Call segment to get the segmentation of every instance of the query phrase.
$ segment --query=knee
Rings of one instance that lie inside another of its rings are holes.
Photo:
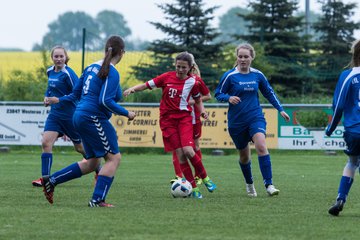
[[[240,154],[239,163],[244,164],[245,164],[249,163],[250,159],[250,156],[247,154]]]
[[[350,157],[348,160],[347,165],[346,163],[346,167],[354,171],[359,167],[360,163],[358,158],[356,157]]]
[[[121,160],[121,156],[120,153],[118,154],[112,155],[106,160],[109,161],[113,166],[113,167],[117,168],[120,164]]]
[[[256,147],[257,154],[260,156],[263,156],[268,154],[268,150],[265,143],[264,144],[260,144],[257,146]]]
[[[191,147],[184,147],[183,150],[184,155],[189,159],[191,159],[195,154],[195,152],[193,148]]]
[[[52,144],[48,141],[46,141],[42,140],[42,149],[47,152],[50,151],[51,151],[52,147]]]

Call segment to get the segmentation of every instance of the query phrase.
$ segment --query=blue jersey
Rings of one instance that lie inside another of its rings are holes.
[[[251,123],[256,120],[263,120],[265,121],[259,100],[258,89],[266,99],[279,111],[284,111],[278,99],[263,73],[256,69],[250,67],[250,72],[247,74],[240,73],[237,68],[233,68],[225,73],[222,77],[215,91],[215,98],[220,102],[228,102],[231,96],[238,96],[241,101],[235,105],[229,103],[228,118],[228,129],[237,129],[241,131]]]
[[[100,118],[105,118],[110,119],[112,113],[119,115],[128,116],[128,111],[117,103],[122,97],[122,90],[120,84],[120,76],[118,72],[111,63],[108,76],[105,80],[100,79],[97,75],[102,65],[102,60],[87,67],[80,78],[78,83],[75,87],[73,95],[68,97],[60,98],[60,101],[67,100],[75,98],[81,99],[77,106],[76,111],[80,111],[85,112],[89,115],[94,115]]]
[[[355,67],[351,69],[343,71],[340,76],[334,93],[332,108],[333,108],[333,116],[331,122],[328,126],[326,130],[326,135],[330,136],[335,129],[341,118],[344,113],[344,121],[343,123],[345,131],[352,132],[350,133],[360,134],[360,67]]]
[[[55,71],[55,66],[52,66],[47,69],[48,81],[48,86],[45,93],[45,97],[57,97],[59,98],[68,95],[72,93],[74,87],[78,81],[78,77],[72,69],[65,64],[64,67],[58,72]],[[76,100],[72,99],[71,101],[61,102],[51,105],[50,115],[51,114],[61,119],[72,119],[73,113],[75,109],[76,105]]]

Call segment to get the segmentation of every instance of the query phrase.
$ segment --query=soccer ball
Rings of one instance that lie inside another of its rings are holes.
[[[171,188],[171,193],[174,198],[185,198],[189,196],[192,192],[192,185],[184,178],[180,179],[178,179],[172,183]]]

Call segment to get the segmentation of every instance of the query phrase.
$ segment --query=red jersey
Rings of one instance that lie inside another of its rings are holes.
[[[193,97],[195,99],[200,97],[199,87],[197,83],[198,77],[192,75],[184,79],[179,79],[176,75],[176,71],[172,71],[161,74],[153,79],[146,82],[146,86],[150,89],[158,88],[162,88],[162,98],[160,104],[160,116],[167,114],[181,114],[185,112],[189,114],[192,110],[192,108],[188,102],[190,97]]]

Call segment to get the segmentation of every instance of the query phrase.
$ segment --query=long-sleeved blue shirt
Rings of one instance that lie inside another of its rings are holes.
[[[52,66],[47,69],[48,81],[48,85],[45,94],[46,97],[57,97],[59,98],[68,95],[72,93],[73,89],[78,81],[78,77],[72,69],[66,65],[59,71],[57,73],[55,70],[55,66]],[[71,119],[77,103],[76,99],[72,99],[71,101],[63,102],[57,104],[51,105],[50,115],[51,114],[61,119]]]
[[[258,89],[266,99],[279,111],[284,111],[278,99],[263,73],[256,69],[250,67],[250,72],[247,74],[240,73],[236,67],[224,73],[215,91],[215,98],[220,102],[228,102],[231,96],[238,96],[241,101],[235,105],[229,103],[228,116],[228,128],[234,130],[242,131],[246,127],[253,121],[259,119],[265,120],[262,111],[259,100]]]
[[[122,99],[122,90],[120,84],[120,75],[113,65],[111,63],[108,77],[104,80],[100,79],[97,75],[100,70],[103,60],[98,62],[94,63],[87,67],[80,78],[78,83],[75,87],[72,95],[60,98],[60,102],[75,99],[81,99],[77,106],[76,111],[82,111],[95,116],[107,118],[109,119],[113,113],[119,115],[128,116],[128,110],[116,103]]]
[[[333,116],[331,121],[326,130],[326,135],[330,136],[336,128],[344,113],[344,119],[343,123],[345,131],[348,131],[353,133],[360,134],[360,67],[355,67],[348,70],[343,71],[340,76],[334,93],[332,108],[333,108]]]

